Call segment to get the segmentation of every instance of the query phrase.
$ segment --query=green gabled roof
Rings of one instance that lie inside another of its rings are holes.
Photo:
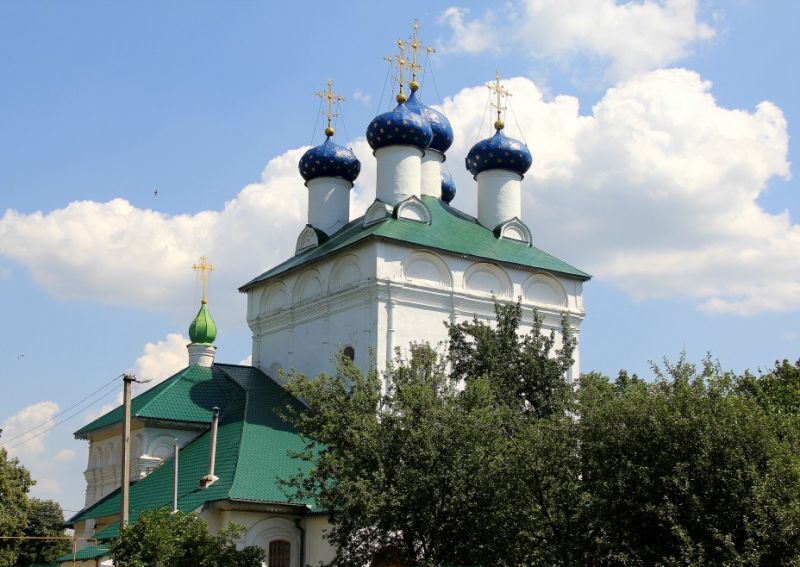
[[[409,243],[421,247],[499,263],[539,269],[588,280],[590,275],[532,246],[496,237],[493,231],[481,226],[476,219],[452,207],[435,197],[423,196],[422,200],[430,211],[432,219],[430,224],[390,217],[367,227],[363,227],[363,217],[350,222],[320,245],[293,257],[255,278],[240,288],[242,292],[266,280],[330,255],[370,238],[378,238]]]
[[[193,365],[180,371],[161,383],[132,399],[132,417],[136,418],[201,424],[210,423],[213,406],[223,407],[233,387],[221,374],[215,375],[211,368]],[[121,422],[123,417],[122,407],[119,406],[76,431],[75,436],[84,439],[89,433]]]
[[[303,406],[267,375],[256,368],[221,364],[215,364],[212,371],[232,387],[223,402],[214,404],[221,407],[217,446],[215,473],[220,479],[204,490],[198,487],[200,479],[208,473],[211,431],[205,432],[181,450],[179,457],[179,492],[178,506],[181,511],[193,511],[208,502],[227,499],[271,503],[289,503],[278,482],[279,478],[288,479],[304,464],[291,458],[287,452],[303,450],[304,444],[300,435],[275,414],[275,408],[292,404],[300,410]],[[148,476],[130,486],[130,521],[134,522],[140,512],[172,505],[173,470],[172,459],[168,459]],[[120,494],[118,489],[72,518],[67,523],[72,524],[87,519],[118,515]],[[114,537],[119,531],[116,522],[97,534],[98,539]]]

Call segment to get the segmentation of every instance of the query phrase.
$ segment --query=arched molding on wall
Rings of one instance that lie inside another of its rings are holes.
[[[148,456],[157,458],[164,460],[170,457],[174,454],[174,438],[168,435],[160,435],[154,439],[148,446],[147,453]]]
[[[511,280],[506,271],[497,265],[486,263],[474,263],[466,271],[464,277],[464,286],[470,291],[487,294],[488,295],[494,294],[497,298],[508,299],[512,297],[513,287]]]
[[[324,289],[322,277],[317,269],[312,268],[305,271],[299,276],[294,286],[293,293],[293,302],[297,303],[306,300],[322,295]]]
[[[416,251],[411,253],[402,261],[402,272],[405,279],[411,281],[420,281],[446,288],[451,289],[453,285],[453,279],[452,274],[446,262],[440,257],[432,252],[424,251]]]
[[[92,448],[90,453],[89,466],[88,468],[100,468],[104,465],[103,456],[103,451],[101,446],[95,445]]]
[[[330,293],[336,292],[351,287],[361,281],[362,277],[361,264],[360,258],[354,254],[347,254],[337,260],[331,270],[328,289]]]
[[[142,433],[136,433],[131,436],[130,455],[134,458],[138,458],[142,453]]]
[[[534,274],[525,281],[522,288],[523,296],[526,302],[542,305],[554,306],[563,309],[567,307],[567,294],[560,282],[555,278],[546,274]]]
[[[269,285],[262,293],[260,304],[260,314],[272,313],[281,309],[289,305],[289,295],[287,291],[286,286],[282,281],[278,281]]]
[[[110,442],[104,451],[104,461],[106,466],[112,466],[117,464],[117,449],[114,443]]]
[[[290,542],[291,548],[290,552],[291,558],[291,566],[296,567],[299,563],[300,532],[293,522],[283,518],[275,517],[261,520],[248,529],[245,535],[244,542],[244,546],[259,546],[267,552],[270,541],[277,540],[285,540]]]

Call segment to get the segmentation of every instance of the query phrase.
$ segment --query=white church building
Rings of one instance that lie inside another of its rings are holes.
[[[374,187],[374,202],[362,217],[350,218],[350,192],[362,166],[350,149],[335,144],[329,116],[325,142],[305,152],[298,167],[308,190],[308,224],[299,227],[294,255],[239,288],[247,297],[247,322],[252,332],[252,367],[216,362],[216,329],[205,300],[190,328],[188,367],[132,400],[130,522],[145,510],[167,507],[198,513],[215,532],[233,522],[246,528],[241,544],[263,546],[269,567],[296,567],[330,561],[334,552],[325,539],[326,511],[288,499],[277,481],[294,473],[299,465],[286,452],[302,448],[302,440],[273,411],[290,403],[302,406],[280,387],[279,377],[293,368],[310,376],[333,369],[334,356],[341,351],[364,370],[375,364],[379,369],[412,342],[444,343],[448,335],[444,322],[494,318],[494,303],[521,300],[525,318],[523,331],[530,330],[537,309],[546,330],[559,332],[564,313],[576,338],[585,314],[581,289],[589,275],[535,247],[534,235],[521,216],[522,179],[533,163],[527,145],[504,134],[502,115],[504,89],[498,77],[491,87],[497,98],[496,134],[473,145],[465,162],[477,185],[477,219],[453,206],[456,189],[441,168],[454,137],[445,115],[422,103],[414,74],[408,82],[401,80],[395,108],[372,119],[365,136],[375,153],[377,176],[364,185]],[[115,409],[78,430],[75,437],[89,441],[85,508],[69,520],[78,536],[92,538],[76,557],[78,565],[99,565],[108,560],[107,542],[119,533],[122,408]],[[177,500],[173,501],[174,445],[179,445]],[[568,378],[575,379],[579,373],[579,350]],[[337,98],[330,87],[323,97],[330,103]],[[71,566],[72,555],[60,559]]]

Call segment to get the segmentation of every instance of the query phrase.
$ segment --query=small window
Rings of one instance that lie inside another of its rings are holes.
[[[291,547],[289,542],[285,540],[273,540],[269,542],[268,548],[267,567],[290,567],[290,551]]]
[[[347,346],[343,349],[342,354],[343,356],[351,361],[354,361],[355,355],[355,351],[353,347],[351,346]]]

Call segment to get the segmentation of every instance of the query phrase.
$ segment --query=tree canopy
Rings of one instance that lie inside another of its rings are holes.
[[[35,483],[27,469],[15,458],[10,458],[6,450],[0,447],[0,536],[19,538],[25,537],[64,536],[63,513],[59,503],[28,497],[29,490]],[[23,566],[50,562],[69,549],[68,540],[32,540],[14,539],[12,540],[0,540],[0,565],[16,565]]]
[[[248,546],[241,550],[237,549],[235,541],[243,532],[243,527],[233,524],[216,535],[210,535],[207,524],[194,513],[174,512],[165,508],[143,512],[135,523],[120,531],[120,535],[111,542],[110,552],[115,564],[125,567],[261,567],[265,551],[258,546]]]
[[[291,497],[310,499],[332,515],[329,539],[339,549],[332,565],[605,565],[800,565],[800,431],[796,408],[800,397],[800,364],[780,363],[771,371],[738,376],[721,370],[709,357],[698,368],[683,359],[655,368],[650,382],[623,372],[614,380],[594,373],[580,377],[580,388],[564,379],[572,363],[575,342],[563,318],[561,336],[544,332],[538,315],[532,332],[521,334],[522,309],[518,305],[497,306],[494,326],[475,320],[448,326],[450,340],[445,355],[425,344],[411,345],[406,358],[399,355],[385,372],[362,372],[342,356],[335,374],[313,377],[292,374],[286,388],[307,403],[307,411],[285,410],[285,417],[306,436],[306,449],[294,456],[315,466],[284,482]]]

